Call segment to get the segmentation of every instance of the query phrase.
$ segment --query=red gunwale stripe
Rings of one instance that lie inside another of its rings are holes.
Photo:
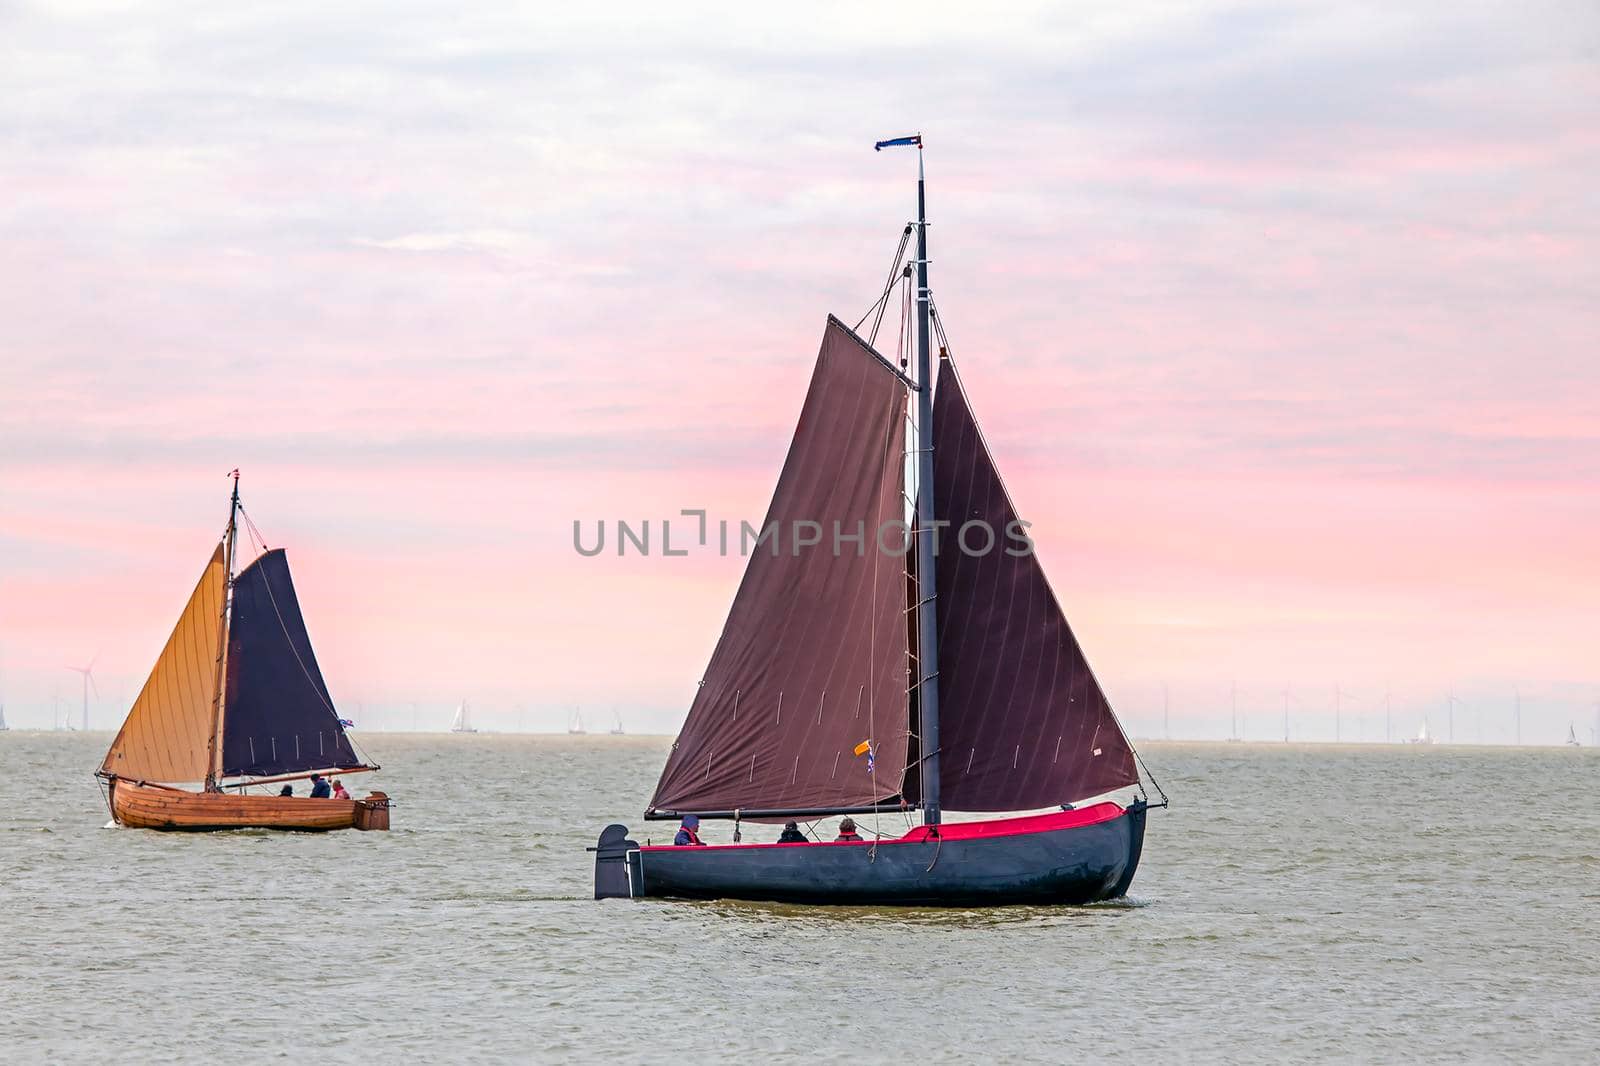
[[[1115,819],[1124,813],[1124,808],[1110,801],[1075,810],[984,821],[941,824],[939,831],[944,841],[994,838],[1060,830],[1097,824]],[[857,842],[827,841],[800,843],[713,844],[703,845],[705,850],[823,847],[848,847],[871,846],[874,841],[865,840]],[[876,841],[881,846],[906,843],[923,843],[927,838],[931,827],[917,825],[900,838]],[[683,851],[683,846],[669,845],[643,845],[639,851]]]

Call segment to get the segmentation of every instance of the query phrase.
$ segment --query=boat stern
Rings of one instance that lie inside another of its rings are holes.
[[[360,831],[387,831],[390,827],[390,800],[384,792],[371,792],[362,800],[356,802],[353,827]]]

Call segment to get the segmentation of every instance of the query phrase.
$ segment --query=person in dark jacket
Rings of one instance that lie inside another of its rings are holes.
[[[681,825],[674,839],[674,845],[703,846],[704,842],[699,839],[697,832],[700,822],[699,816],[692,814],[688,814],[683,817]]]
[[[835,842],[861,842],[862,838],[857,832],[855,823],[852,818],[846,817],[841,820],[839,827],[839,833]]]
[[[279,796],[282,797],[293,797],[293,785],[285,784],[280,791]]]
[[[800,831],[795,820],[786,823],[777,843],[807,843],[808,841],[804,834]]]
[[[331,790],[328,781],[319,775],[313,774],[310,779],[312,786],[310,793],[310,798],[330,798],[331,794]]]

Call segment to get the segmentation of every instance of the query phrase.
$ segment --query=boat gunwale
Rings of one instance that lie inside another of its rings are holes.
[[[697,847],[670,844],[641,846],[636,850],[643,852],[699,853],[774,848],[812,848],[820,846],[878,846],[948,842],[974,842],[1088,827],[1112,821],[1127,814],[1127,809],[1112,801],[1104,801],[1085,808],[979,821],[942,823],[937,826],[917,825],[901,837],[872,840],[710,844]],[[1008,826],[1013,827],[999,831],[960,831],[965,827]]]

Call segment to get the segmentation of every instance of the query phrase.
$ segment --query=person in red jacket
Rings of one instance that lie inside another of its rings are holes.
[[[857,832],[856,826],[852,818],[844,817],[839,824],[839,834],[834,842],[861,842],[862,838]]]
[[[683,817],[681,825],[674,839],[674,845],[704,846],[704,842],[699,839],[697,831],[700,821],[699,816],[692,814],[688,814]]]

